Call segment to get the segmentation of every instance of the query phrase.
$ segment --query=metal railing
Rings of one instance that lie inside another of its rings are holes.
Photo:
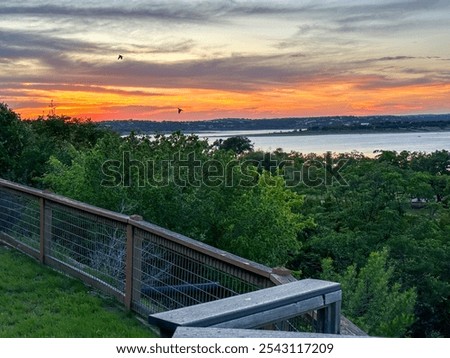
[[[144,221],[138,216],[127,216],[53,194],[0,179],[0,240],[36,258],[41,262],[75,277],[100,290],[115,297],[129,309],[145,317],[151,314],[215,300],[274,286],[296,280],[286,270],[273,269],[226,252]],[[279,323],[278,328],[285,330],[299,330],[310,329],[315,324],[301,316]],[[307,316],[314,319],[315,311]]]

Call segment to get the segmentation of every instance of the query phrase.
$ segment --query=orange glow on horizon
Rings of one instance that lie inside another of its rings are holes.
[[[343,81],[331,83],[324,82],[301,84],[295,87],[277,88],[264,88],[250,92],[234,92],[222,90],[192,89],[145,89],[123,88],[118,91],[107,87],[76,90],[49,90],[25,88],[20,92],[27,96],[10,97],[3,101],[24,118],[31,119],[47,115],[50,111],[49,104],[53,101],[56,114],[79,118],[89,118],[95,121],[119,119],[178,120],[202,120],[233,117],[250,118],[303,117],[312,116],[405,114],[450,112],[450,84],[436,84],[401,86],[389,88],[364,88],[364,79],[357,82]],[[182,114],[178,115],[176,109],[183,108]],[[23,101],[34,105],[19,105]]]

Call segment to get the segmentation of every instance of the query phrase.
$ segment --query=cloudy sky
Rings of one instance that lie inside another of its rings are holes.
[[[48,114],[53,100],[56,113],[95,120],[114,119],[193,120],[234,117],[259,118],[301,116],[429,113],[450,113],[450,0],[262,0],[258,1],[224,0],[177,0],[173,1],[133,0],[34,0],[10,1],[4,0],[0,8],[0,99],[26,119]],[[177,106],[185,110],[177,115]],[[117,60],[120,53],[124,60]]]

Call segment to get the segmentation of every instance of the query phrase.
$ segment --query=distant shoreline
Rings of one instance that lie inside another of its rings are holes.
[[[450,132],[450,128],[417,128],[415,129],[391,129],[387,130],[377,129],[353,130],[336,130],[316,131],[312,130],[304,131],[277,131],[265,133],[251,133],[252,129],[247,132],[244,129],[242,134],[231,135],[227,135],[227,137],[232,137],[236,136],[243,137],[278,137],[282,136],[289,137],[297,136],[300,137],[305,136],[340,135],[346,135],[357,134],[361,135],[368,134],[379,134],[412,133],[422,133],[445,132]],[[180,131],[186,135],[194,134],[200,137],[219,138],[223,137],[222,133],[234,132],[238,130],[216,130],[212,131],[206,130],[208,131],[196,131],[192,132],[186,131]],[[150,132],[139,132],[134,134],[141,135],[169,135],[175,132],[165,131],[152,131]],[[121,133],[121,136],[127,136],[131,134],[131,132],[126,133]],[[204,135],[212,133],[214,135]],[[259,129],[254,131],[260,131]]]
[[[250,132],[241,134],[235,136],[248,137],[256,137],[295,136],[304,136],[327,135],[333,135],[366,134],[377,134],[414,133],[421,133],[444,132],[450,132],[450,128],[444,128],[446,129],[438,128],[417,128],[415,129],[397,129],[399,130],[392,129],[388,130],[376,129],[352,130],[336,130],[316,131],[312,130],[304,131],[289,131],[277,132],[277,131],[266,133],[257,133],[255,134]],[[220,132],[230,132],[227,130],[216,130],[213,136],[209,136],[207,137],[216,138],[214,137],[221,138]],[[193,133],[201,137],[203,133],[206,134],[211,133],[211,131],[207,131],[203,132],[195,132]]]
[[[135,121],[131,120],[105,121],[100,124],[121,134],[128,134],[132,132],[139,134],[169,134],[179,131],[186,134],[191,133],[202,135],[206,133],[210,136],[220,136],[225,132],[234,131],[233,135],[258,136],[298,136],[342,134],[389,133],[443,131],[450,131],[450,113],[439,115],[382,116],[358,117],[354,116],[287,118],[250,120],[246,119],[220,119],[208,121],[196,121],[176,122],[164,121],[160,122],[154,121]]]

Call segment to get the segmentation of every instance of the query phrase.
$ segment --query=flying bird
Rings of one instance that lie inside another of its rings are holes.
[[[123,60],[123,56],[120,54],[119,53],[118,60]]]
[[[180,114],[183,110],[184,109],[178,108],[178,114]]]

